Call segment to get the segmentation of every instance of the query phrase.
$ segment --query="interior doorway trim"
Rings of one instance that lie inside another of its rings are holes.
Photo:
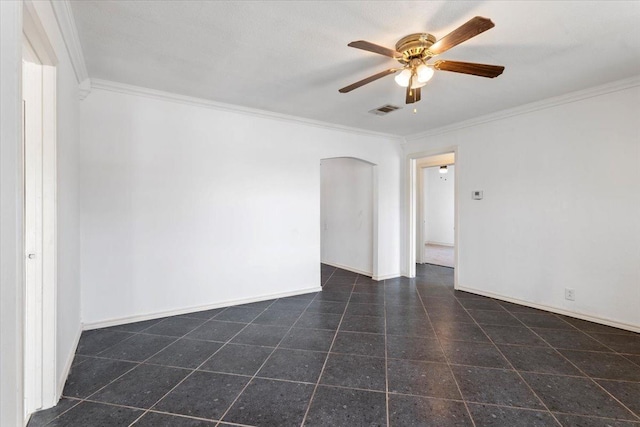
[[[405,249],[405,264],[404,269],[406,277],[412,278],[416,276],[416,262],[417,258],[416,245],[418,198],[417,192],[419,187],[417,180],[419,174],[417,168],[418,159],[452,153],[453,152],[456,166],[456,175],[459,170],[458,161],[458,146],[447,146],[447,147],[407,154],[405,162],[405,201],[404,205],[405,217]],[[456,176],[454,186],[454,289],[458,289],[458,271],[459,229],[459,217],[458,213],[459,199],[459,181]]]
[[[30,48],[35,58],[31,58],[39,70],[38,77],[41,81],[41,89],[36,96],[40,109],[37,114],[40,135],[39,148],[36,152],[37,176],[29,176],[33,171],[24,170],[25,179],[37,179],[41,184],[37,193],[41,200],[41,209],[38,209],[37,252],[25,244],[24,262],[26,273],[26,263],[34,261],[39,262],[37,286],[29,285],[25,279],[25,316],[32,316],[25,321],[24,336],[25,348],[34,351],[33,355],[25,355],[24,378],[30,378],[29,383],[24,383],[25,411],[26,417],[35,410],[54,406],[58,400],[58,393],[56,369],[57,303],[57,234],[57,201],[56,190],[57,184],[56,121],[56,66],[58,62],[55,51],[31,1],[25,1],[23,11],[23,32],[25,49]],[[31,155],[23,147],[24,156]],[[25,157],[25,161],[33,160]],[[29,257],[30,252],[35,258]]]
[[[416,190],[418,195],[416,200],[417,204],[416,211],[417,218],[416,225],[417,236],[424,237],[426,228],[424,223],[425,215],[424,209],[426,196],[424,192],[424,178],[428,169],[443,166],[453,166],[455,161],[455,157],[454,153],[449,153],[438,155],[421,158],[416,160],[417,174],[417,185]],[[420,264],[424,263],[425,253],[426,252],[425,245],[426,241],[417,245],[416,261]],[[455,170],[452,176],[455,178]]]

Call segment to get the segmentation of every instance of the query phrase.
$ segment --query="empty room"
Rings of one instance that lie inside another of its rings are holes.
[[[299,426],[640,427],[640,1],[360,1],[4,0],[0,2],[0,423],[1,427],[122,426]]]

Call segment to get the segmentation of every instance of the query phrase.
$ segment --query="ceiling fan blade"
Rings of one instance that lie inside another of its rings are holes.
[[[421,100],[421,88],[417,88],[415,89],[414,90],[414,96],[415,102],[417,102]]]
[[[436,70],[447,71],[468,74],[490,78],[495,78],[503,73],[505,66],[500,66],[456,61],[443,60],[438,60],[433,65]]]
[[[445,52],[453,47],[494,27],[495,25],[490,19],[477,16],[467,22],[439,40],[428,49],[434,56]]]
[[[388,69],[359,81],[347,86],[340,89],[339,90],[340,93],[346,93],[381,78],[394,73],[399,69]]]
[[[397,58],[402,57],[402,54],[394,50],[368,42],[363,40],[355,41],[348,44],[348,46],[368,51],[375,53],[393,58]]]

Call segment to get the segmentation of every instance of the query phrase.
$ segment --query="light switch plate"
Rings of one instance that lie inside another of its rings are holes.
[[[472,192],[472,199],[475,200],[482,200],[483,198],[483,191],[475,190],[473,191]]]

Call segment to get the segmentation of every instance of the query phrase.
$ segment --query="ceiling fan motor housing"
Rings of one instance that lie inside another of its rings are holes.
[[[414,59],[425,60],[433,55],[427,50],[436,42],[436,38],[432,34],[426,33],[416,33],[405,36],[396,43],[396,51],[402,53],[402,57],[397,59],[402,64],[409,64],[413,58]]]

